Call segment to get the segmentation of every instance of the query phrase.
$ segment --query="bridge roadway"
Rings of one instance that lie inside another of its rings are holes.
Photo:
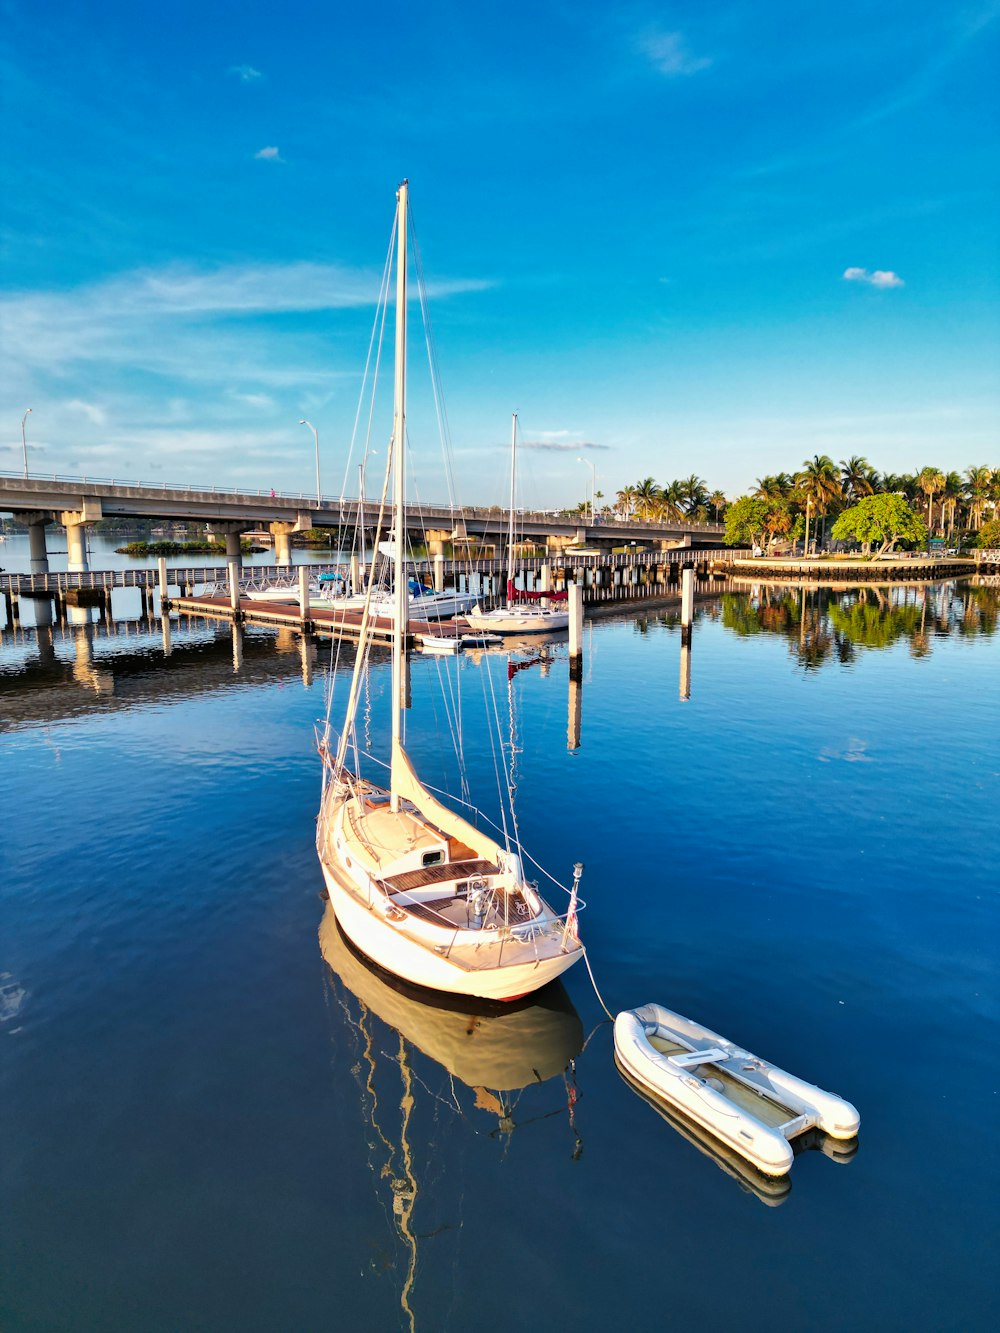
[[[26,477],[0,472],[0,513],[9,513],[28,525],[32,572],[43,573],[48,569],[45,541],[45,524],[60,524],[66,528],[70,571],[87,570],[85,530],[90,523],[109,518],[201,521],[225,537],[227,556],[239,560],[240,534],[265,527],[274,538],[277,565],[291,565],[291,534],[314,528],[335,528],[357,522],[358,500],[255,491],[41,475]],[[577,517],[534,511],[517,511],[517,529],[523,539],[543,541],[551,553],[573,544],[593,544],[609,550],[611,546],[632,543],[661,550],[685,544],[721,544],[724,528],[718,524],[702,524],[688,520],[655,522],[633,519],[589,523]],[[508,526],[509,512],[500,508],[460,507],[414,502],[407,505],[408,529],[434,554],[443,552],[444,543],[475,539],[498,541]],[[364,505],[364,525],[372,529],[378,517],[378,504],[372,500]]]

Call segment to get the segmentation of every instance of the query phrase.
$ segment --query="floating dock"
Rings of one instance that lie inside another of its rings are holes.
[[[361,611],[310,606],[304,618],[297,602],[263,601],[240,597],[235,608],[229,596],[204,593],[170,598],[170,609],[187,614],[229,620],[236,618],[244,623],[295,629],[299,631],[353,640],[360,638],[362,615]],[[424,636],[456,637],[472,631],[467,621],[463,618],[435,621],[410,619],[408,623],[407,647],[412,647]],[[392,643],[393,622],[391,617],[376,616],[370,618],[369,630],[374,641],[388,646]]]

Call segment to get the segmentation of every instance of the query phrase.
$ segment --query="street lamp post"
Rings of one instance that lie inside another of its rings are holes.
[[[29,407],[22,416],[21,426],[24,467],[24,476],[26,480],[29,475],[27,450],[26,445],[26,420],[28,415],[32,412],[32,408]]]
[[[587,465],[591,469],[592,475],[591,501],[590,510],[590,519],[592,526],[595,520],[596,484],[596,466],[592,461],[579,457],[578,461]]]
[[[299,423],[307,426],[312,432],[314,436],[315,446],[316,493],[317,502],[321,502],[320,465],[318,431],[307,419],[300,419]]]

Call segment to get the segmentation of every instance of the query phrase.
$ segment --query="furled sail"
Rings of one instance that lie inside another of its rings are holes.
[[[391,779],[392,792],[402,800],[410,800],[423,815],[444,833],[463,844],[481,858],[502,866],[507,864],[508,858],[497,843],[439,801],[420,782],[402,745],[395,744],[392,754]]]

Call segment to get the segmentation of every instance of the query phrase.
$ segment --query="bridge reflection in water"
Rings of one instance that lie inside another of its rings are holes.
[[[0,732],[57,722],[87,714],[179,701],[252,684],[298,680],[307,688],[313,683],[318,653],[316,641],[288,630],[266,631],[183,618],[129,621],[95,621],[91,611],[67,607],[67,620],[58,625],[0,630]],[[342,655],[350,659],[354,651],[345,644]]]

